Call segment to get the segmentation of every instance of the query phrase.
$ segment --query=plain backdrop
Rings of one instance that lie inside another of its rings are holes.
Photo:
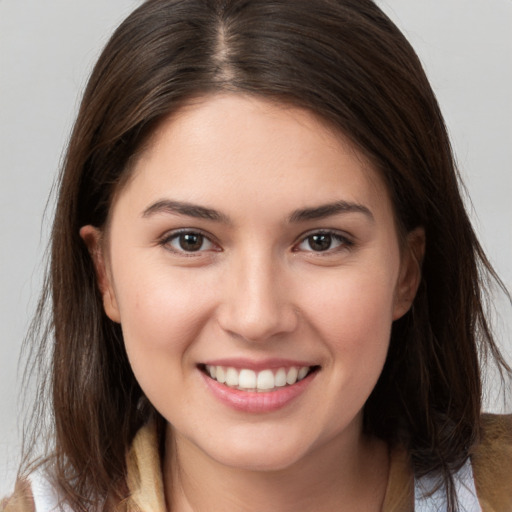
[[[44,256],[50,219],[43,217],[48,196],[60,162],[83,88],[92,65],[115,27],[141,1],[125,0],[0,0],[0,406],[0,497],[12,489],[19,454],[18,399],[20,377],[17,367],[20,346],[35,306],[41,284]],[[405,33],[422,59],[443,110],[460,167],[472,201],[472,217],[484,247],[506,285],[512,289],[512,59],[512,0],[378,0],[380,5]],[[504,348],[510,352],[512,326],[512,309],[501,300],[502,321],[499,327]],[[498,406],[490,399],[487,408],[498,410]]]

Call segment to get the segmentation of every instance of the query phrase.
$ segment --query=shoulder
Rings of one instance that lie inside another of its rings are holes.
[[[512,509],[512,415],[499,416],[487,414],[482,417],[482,429],[480,441],[473,449],[471,457],[476,490],[484,512],[498,512]]]
[[[14,493],[10,497],[5,499],[0,502],[0,512],[35,512],[35,506],[30,484],[27,480],[18,480],[15,487]]]
[[[484,415],[481,420],[481,435],[479,441],[472,449],[470,459],[453,476],[454,488],[461,510],[484,512],[499,512],[512,511],[512,416]],[[439,479],[429,474],[415,480],[415,504],[414,511],[419,512],[429,512],[433,510],[445,510],[446,496],[446,489],[444,485],[439,486]]]
[[[0,503],[0,512],[69,512],[69,507],[62,503],[61,497],[46,475],[41,467],[27,477],[17,481],[13,495]]]

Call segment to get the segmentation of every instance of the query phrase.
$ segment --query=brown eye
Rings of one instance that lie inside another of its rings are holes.
[[[179,235],[179,245],[182,250],[187,251],[194,252],[200,250],[203,244],[204,239],[203,235],[196,233],[187,233]]]
[[[207,237],[199,232],[189,231],[185,231],[176,233],[166,238],[163,242],[163,244],[176,253],[189,253],[210,251],[215,249],[215,244],[210,241]]]
[[[308,237],[307,240],[309,246],[312,250],[316,252],[320,252],[325,251],[331,248],[332,242],[332,236],[329,234],[316,234]]]
[[[295,250],[312,253],[335,252],[345,248],[347,249],[353,247],[353,242],[349,239],[338,232],[322,231],[317,231],[319,232],[312,233],[303,238],[301,242],[296,246]]]

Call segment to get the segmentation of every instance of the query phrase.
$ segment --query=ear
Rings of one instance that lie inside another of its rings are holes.
[[[102,294],[104,310],[108,317],[115,322],[120,323],[120,315],[112,280],[108,258],[106,258],[103,243],[103,235],[102,231],[95,227],[90,225],[86,225],[81,228],[79,232],[80,235],[86,245],[93,262],[96,272],[96,276],[100,293]]]
[[[396,320],[403,316],[410,308],[416,295],[421,279],[422,269],[422,265],[425,249],[425,229],[419,226],[407,234],[406,245],[403,251],[399,278],[395,294],[395,302],[393,314],[393,320]]]

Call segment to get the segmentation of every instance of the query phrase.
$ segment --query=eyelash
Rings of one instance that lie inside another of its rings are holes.
[[[313,237],[322,236],[329,237],[330,243],[335,242],[339,243],[338,247],[332,248],[330,247],[324,250],[313,250],[310,245],[311,250],[306,251],[304,252],[309,252],[319,256],[326,256],[334,254],[344,250],[349,250],[354,246],[354,242],[347,236],[332,230],[316,230],[303,235],[302,234],[298,243],[294,245],[294,253],[299,251],[298,247],[303,244],[309,242],[310,244]]]
[[[188,251],[182,248],[180,249],[172,247],[171,243],[176,240],[179,244],[180,237],[189,235],[190,236],[196,236],[201,237],[201,247],[205,242],[214,247],[219,247],[216,243],[212,241],[210,236],[197,229],[181,229],[167,234],[159,241],[159,245],[176,254],[188,257],[194,257],[206,251],[200,248],[198,250]],[[220,248],[216,249],[212,249],[216,252],[221,252]]]
[[[213,249],[214,253],[223,251],[215,242],[211,240],[210,236],[197,229],[182,229],[165,235],[159,242],[159,244],[175,254],[190,257],[198,256],[202,253]],[[354,246],[354,242],[345,235],[343,235],[336,231],[328,230],[318,230],[300,236],[299,242],[294,244],[292,252],[300,252],[299,246],[309,241],[309,245],[314,237],[328,237],[329,245],[336,241],[339,245],[334,248],[329,247],[324,250],[313,250],[310,245],[310,250],[305,251],[321,256],[325,256],[345,250],[349,250]],[[196,250],[188,250],[181,248],[172,247],[171,244],[174,241],[180,242],[180,237],[189,235],[201,237],[201,246]],[[207,249],[201,249],[205,242],[212,247]]]

